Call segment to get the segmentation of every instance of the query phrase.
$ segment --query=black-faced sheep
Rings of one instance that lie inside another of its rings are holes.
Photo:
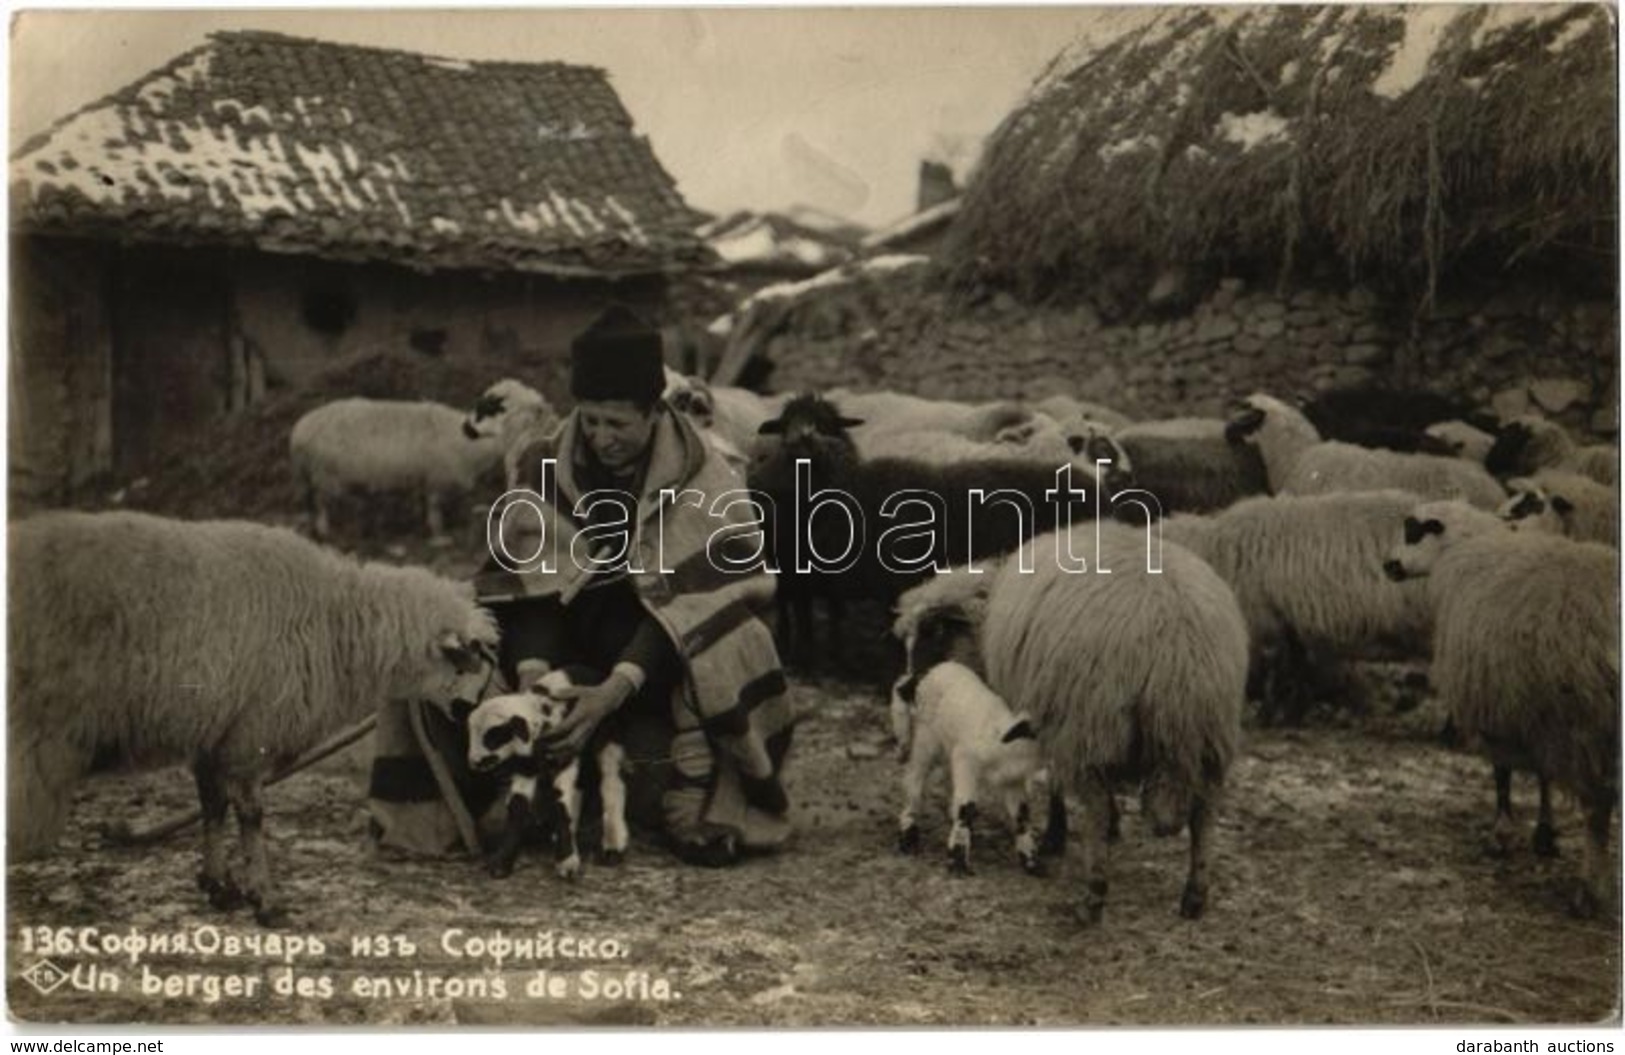
[[[1619,539],[1619,496],[1617,491],[1581,474],[1547,468],[1529,478],[1518,478],[1507,481],[1509,497],[1498,512],[1514,531],[1537,531],[1559,535],[1579,541],[1597,542],[1617,548]]]
[[[1107,893],[1105,866],[1113,783],[1127,780],[1140,784],[1145,811],[1157,835],[1174,835],[1189,822],[1191,857],[1180,913],[1194,919],[1204,912],[1208,889],[1208,843],[1224,779],[1238,746],[1248,664],[1248,631],[1231,589],[1209,566],[1177,544],[1162,543],[1159,573],[1150,574],[1144,531],[1101,523],[1073,529],[1071,541],[1052,535],[1030,541],[1032,574],[1023,573],[1017,558],[1006,561],[991,586],[981,637],[989,684],[1016,712],[1029,715],[1056,777],[1080,796],[1086,820],[1082,842],[1087,891],[1080,916],[1088,924],[1100,921]],[[1097,525],[1100,562],[1082,573],[1063,567],[1056,550],[1065,541],[1074,553],[1094,554]]]
[[[1383,387],[1340,388],[1316,396],[1303,403],[1303,412],[1322,438],[1370,448],[1449,455],[1429,434],[1427,427],[1433,423],[1457,418],[1483,422],[1483,416],[1471,413],[1466,405],[1450,397],[1433,392]]]
[[[1163,522],[1162,539],[1182,545],[1206,561],[1232,588],[1250,629],[1258,685],[1267,718],[1283,712],[1292,721],[1303,717],[1303,686],[1310,680],[1302,665],[1309,654],[1326,653],[1341,658],[1396,654],[1407,657],[1425,655],[1431,626],[1430,609],[1420,583],[1396,588],[1381,571],[1396,526],[1422,499],[1410,493],[1390,490],[1305,496],[1253,497],[1208,517],[1172,516]]]
[[[436,542],[449,541],[445,533],[443,503],[452,495],[470,492],[482,476],[501,463],[505,453],[500,439],[492,435],[470,439],[464,430],[465,414],[442,404],[350,398],[324,404],[301,417],[290,431],[289,444],[294,473],[305,494],[315,538],[330,537],[329,501],[353,489],[377,492],[414,491],[422,495],[428,532]]]
[[[1506,496],[1503,488],[1481,467],[1455,457],[1365,448],[1341,441],[1324,441],[1309,420],[1299,411],[1272,397],[1256,393],[1245,401],[1247,407],[1226,426],[1230,442],[1256,446],[1262,457],[1272,493],[1305,495],[1396,488],[1412,492],[1426,499],[1462,499],[1480,508],[1495,510]]]
[[[1114,431],[1112,437],[1125,450],[1138,486],[1155,495],[1165,511],[1200,513],[1222,509],[1245,497],[1269,491],[1262,461],[1254,450],[1234,446],[1226,440],[1226,424],[1223,420],[1188,418],[1137,423]]]
[[[576,685],[581,671],[527,669],[528,661],[520,664],[520,680],[526,684],[524,691],[490,697],[476,705],[462,704],[455,715],[467,724],[470,768],[479,773],[497,774],[507,778],[506,825],[501,842],[486,862],[489,872],[496,877],[510,876],[524,837],[537,822],[537,793],[544,780],[550,791],[545,801],[554,830],[557,876],[573,880],[581,873],[581,859],[578,842],[582,769],[580,756],[562,764],[550,763],[537,741],[562,723],[575,703],[560,696],[562,690]],[[625,753],[617,737],[618,725],[611,720],[597,728],[582,754],[591,754],[598,766],[603,828],[603,859],[606,864],[620,863],[630,842],[626,819],[626,787],[620,772]]]
[[[1511,811],[1504,784],[1513,769],[1531,770],[1574,794],[1587,814],[1587,854],[1571,906],[1576,915],[1591,916],[1608,898],[1607,848],[1612,812],[1619,795],[1620,677],[1617,550],[1538,533],[1512,533],[1494,516],[1456,502],[1421,504],[1404,523],[1384,570],[1396,581],[1425,575],[1434,614],[1432,681],[1462,734],[1478,742],[1497,768],[1498,829],[1507,828]]]
[[[1018,861],[1028,874],[1041,874],[1039,855],[1040,836],[1034,825],[1033,804],[1046,798],[1051,781],[1029,721],[1017,715],[968,666],[949,660],[903,677],[893,689],[892,714],[904,769],[902,778],[903,804],[899,817],[899,849],[910,854],[920,849],[918,813],[923,790],[933,770],[946,759],[951,781],[949,868],[954,874],[969,874],[972,830],[981,796],[987,794],[1003,804],[1015,831]]]
[[[502,450],[507,488],[518,487],[519,476],[518,456],[534,442],[548,436],[558,428],[560,419],[556,411],[541,393],[516,380],[505,378],[488,387],[465,417],[463,424],[464,435],[471,440],[496,438]]]
[[[119,762],[145,768],[188,762],[196,781],[205,823],[200,885],[219,908],[246,898],[266,924],[284,916],[272,892],[263,836],[262,783],[270,772],[390,700],[427,700],[448,708],[455,699],[475,700],[494,670],[497,630],[468,588],[419,569],[357,563],[282,529],[244,522],[179,522],[136,513],[47,514],[11,525],[9,543],[11,601],[8,811],[10,857],[20,859],[49,853],[61,830],[75,783],[97,765]],[[240,878],[228,874],[224,830],[228,807],[236,812],[247,869]]]
[[[1028,538],[1062,524],[1090,520],[1118,496],[1123,514],[1154,518],[1158,514],[1134,491],[1097,494],[1093,465],[1079,456],[1060,465],[1011,453],[939,464],[906,458],[862,459],[849,430],[861,425],[821,397],[806,394],[790,401],[780,416],[761,426],[773,442],[759,451],[750,476],[751,487],[762,498],[768,517],[769,552],[777,567],[781,633],[789,627],[787,651],[810,623],[811,598],[894,600],[901,591],[941,568],[1013,551]]]
[[[1502,426],[1485,460],[1488,470],[1498,476],[1529,476],[1545,468],[1563,469],[1579,473],[1609,487],[1618,487],[1619,453],[1617,448],[1601,444],[1584,446],[1578,445],[1561,425],[1530,415],[1513,419]]]

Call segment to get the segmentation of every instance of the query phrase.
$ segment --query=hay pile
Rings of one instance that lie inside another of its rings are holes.
[[[391,350],[366,352],[344,359],[299,389],[280,394],[246,410],[225,417],[161,453],[139,480],[122,481],[110,503],[189,519],[227,517],[276,521],[291,518],[304,509],[290,466],[287,443],[290,430],[301,415],[326,402],[352,396],[403,400],[430,399],[455,407],[469,406],[496,377],[488,367]],[[399,512],[411,519],[416,513],[409,508]],[[410,521],[401,527],[419,527]]]
[[[1617,169],[1613,32],[1607,7],[1573,5],[1485,5],[1161,9],[1101,47],[1062,58],[991,138],[945,252],[958,284],[1008,289],[1029,300],[1085,292],[1117,276],[1145,296],[1156,276],[1171,267],[1201,266],[1285,283],[1318,270],[1386,287],[1412,303],[1430,305],[1441,283],[1520,267],[1555,269],[1609,291],[1614,281]]]

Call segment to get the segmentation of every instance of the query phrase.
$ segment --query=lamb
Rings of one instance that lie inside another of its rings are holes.
[[[547,669],[545,663],[521,661],[519,673],[526,690],[489,697],[477,705],[462,704],[454,715],[468,727],[468,766],[477,773],[496,773],[508,778],[507,821],[501,843],[486,863],[490,874],[499,878],[511,875],[523,838],[535,821],[535,802],[539,779],[548,778],[552,788],[556,854],[555,873],[561,878],[575,880],[581,871],[577,824],[580,813],[582,767],[578,756],[555,771],[536,750],[538,738],[558,727],[575,704],[560,693],[574,685],[595,680],[579,668]],[[603,863],[619,864],[630,844],[626,818],[626,788],[620,772],[625,753],[612,720],[598,727],[585,750],[597,761],[603,821]]]
[[[1145,812],[1158,836],[1175,835],[1189,822],[1190,870],[1181,900],[1181,915],[1194,920],[1204,913],[1208,890],[1207,848],[1226,773],[1237,751],[1248,662],[1247,628],[1232,591],[1212,569],[1178,544],[1162,544],[1159,574],[1148,574],[1143,534],[1122,525],[1101,524],[1072,529],[1072,553],[1093,553],[1095,527],[1100,530],[1100,565],[1081,575],[1044,556],[1059,551],[1059,534],[1029,541],[1033,572],[1024,574],[1017,559],[1008,559],[991,584],[981,638],[990,686],[1015,712],[1029,714],[1055,776],[1080,795],[1086,819],[1083,863],[1088,888],[1079,918],[1088,925],[1101,921],[1107,890],[1105,866],[1113,781],[1140,781]]]
[[[921,844],[917,815],[926,780],[941,761],[947,759],[952,783],[949,848],[951,874],[970,874],[971,828],[978,811],[978,796],[984,790],[1003,802],[1015,830],[1018,861],[1029,875],[1043,874],[1039,856],[1039,835],[1034,827],[1031,803],[1047,791],[1050,781],[1029,721],[1014,714],[971,668],[950,660],[900,679],[893,691],[893,718],[899,741],[899,757],[905,764],[902,780],[903,805],[899,818],[899,850],[916,854]]]
[[[765,502],[770,556],[777,564],[780,630],[788,652],[806,634],[813,595],[842,599],[871,598],[889,602],[910,585],[953,560],[974,560],[1014,550],[1027,538],[1061,523],[1093,518],[1108,501],[1096,493],[1093,466],[1078,458],[1059,464],[1021,457],[1018,452],[942,465],[902,458],[862,459],[851,431],[863,422],[845,417],[824,398],[807,394],[791,401],[779,417],[764,424],[761,432],[776,439],[751,468],[750,485]],[[1154,518],[1138,493],[1117,491],[1120,508]],[[1067,479],[1073,492],[1064,502],[1051,497]],[[883,528],[877,537],[869,535],[869,525]],[[796,463],[804,458],[808,465],[800,474]]]
[[[1263,465],[1255,451],[1231,445],[1226,438],[1226,423],[1218,419],[1183,418],[1134,424],[1117,430],[1112,436],[1125,452],[1140,487],[1155,495],[1165,511],[1200,513],[1221,509],[1245,497],[1268,492]]]
[[[1573,793],[1587,813],[1587,846],[1580,881],[1569,903],[1574,914],[1589,918],[1607,901],[1608,872],[1607,847],[1612,811],[1619,794],[1620,676],[1618,604],[1619,559],[1613,548],[1536,533],[1507,531],[1499,519],[1458,502],[1423,503],[1407,519],[1384,570],[1396,581],[1424,576],[1434,613],[1432,680],[1461,733],[1478,740],[1496,768],[1498,834],[1510,826],[1510,803],[1506,790],[1512,768],[1530,769]]]
[[[1502,426],[1485,460],[1488,470],[1498,476],[1528,476],[1544,468],[1564,469],[1582,474],[1608,487],[1618,487],[1619,451],[1610,445],[1580,446],[1560,425],[1530,414],[1513,419]]]
[[[1578,473],[1546,468],[1532,477],[1509,480],[1507,485],[1510,496],[1498,512],[1514,531],[1531,530],[1560,535],[1579,541],[1597,542],[1617,548],[1620,530],[1618,492]]]
[[[145,768],[189,762],[202,804],[204,828],[200,885],[216,908],[248,901],[261,924],[273,925],[287,918],[272,889],[263,834],[262,781],[334,731],[389,701],[425,699],[447,708],[455,699],[476,700],[495,668],[496,626],[467,588],[419,569],[360,563],[315,545],[290,530],[237,521],[181,522],[133,512],[44,514],[12,525],[9,541],[12,612],[8,787],[9,853],[14,861],[49,854],[63,826],[73,787],[83,775],[117,761]],[[247,866],[241,878],[228,874],[224,830],[228,806],[236,811]]]
[[[1187,548],[1208,563],[1232,587],[1247,621],[1254,649],[1254,666],[1267,717],[1285,711],[1290,720],[1302,719],[1303,652],[1329,651],[1337,655],[1415,654],[1431,632],[1430,609],[1420,583],[1398,589],[1381,574],[1381,564],[1391,544],[1394,528],[1422,499],[1408,492],[1387,491],[1248,498],[1211,517],[1173,516],[1163,522],[1162,538]]]
[[[463,421],[463,434],[472,441],[496,436],[502,449],[506,486],[511,489],[517,486],[520,478],[517,460],[520,454],[535,441],[550,435],[559,428],[560,418],[556,411],[542,394],[515,379],[505,378],[487,387]]]
[[[291,430],[289,443],[294,472],[305,493],[313,534],[318,540],[331,537],[328,503],[352,487],[373,491],[417,490],[422,491],[428,532],[437,543],[449,541],[444,529],[443,502],[451,495],[471,491],[481,477],[503,461],[502,441],[493,435],[470,439],[464,431],[464,414],[450,407],[428,401],[412,402],[350,398],[327,403],[303,415]]]
[[[1449,453],[1477,464],[1483,465],[1495,441],[1495,436],[1467,422],[1456,419],[1430,424],[1424,432],[1444,447]]]
[[[1324,441],[1303,413],[1268,395],[1256,394],[1245,400],[1245,409],[1227,425],[1227,438],[1233,443],[1256,446],[1263,459],[1270,490],[1277,494],[1316,494],[1400,488],[1428,499],[1461,498],[1482,509],[1493,510],[1500,505],[1506,493],[1482,467],[1454,457],[1369,449],[1338,441]]]

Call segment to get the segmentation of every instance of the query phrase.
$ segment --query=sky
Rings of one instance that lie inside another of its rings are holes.
[[[878,227],[913,211],[919,161],[927,156],[967,167],[982,139],[1013,108],[1048,61],[1061,49],[1125,15],[1106,7],[1052,7],[596,9],[527,8],[472,11],[396,10],[248,9],[29,11],[14,14],[11,27],[12,148],[57,118],[124,86],[220,29],[251,28],[477,60],[560,61],[601,66],[690,205],[713,212],[810,206]]]

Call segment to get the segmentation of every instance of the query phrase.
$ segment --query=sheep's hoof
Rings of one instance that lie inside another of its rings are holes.
[[[616,867],[622,864],[625,858],[625,851],[617,849],[604,849],[601,853],[599,859],[602,865],[608,867]]]
[[[510,877],[513,871],[515,863],[513,858],[508,856],[499,854],[488,857],[486,861],[486,870],[491,877],[500,879]]]
[[[1594,891],[1582,882],[1576,889],[1570,900],[1569,909],[1570,915],[1579,919],[1593,919],[1599,914],[1600,902]]]
[[[1538,824],[1534,830],[1532,841],[1532,849],[1537,856],[1551,858],[1560,857],[1560,851],[1557,844],[1555,830],[1550,824]]]
[[[223,880],[205,873],[198,873],[197,882],[200,889],[204,892],[211,907],[220,910],[231,910],[242,907],[245,903],[244,895],[234,882],[229,879]]]
[[[968,857],[968,850],[964,847],[952,847],[949,853],[948,871],[951,876],[970,876],[972,872]]]
[[[913,855],[921,851],[921,832],[918,825],[910,825],[900,831],[897,842],[897,846],[900,853]]]
[[[555,865],[555,872],[560,879],[572,882],[578,878],[582,870],[579,856],[573,855],[559,862]]]
[[[1201,919],[1205,911],[1206,892],[1193,884],[1187,883],[1183,892],[1180,907],[1180,913],[1183,918],[1190,920]]]
[[[1040,878],[1046,876],[1047,871],[1043,863],[1037,855],[1018,855],[1022,869],[1027,875]]]

